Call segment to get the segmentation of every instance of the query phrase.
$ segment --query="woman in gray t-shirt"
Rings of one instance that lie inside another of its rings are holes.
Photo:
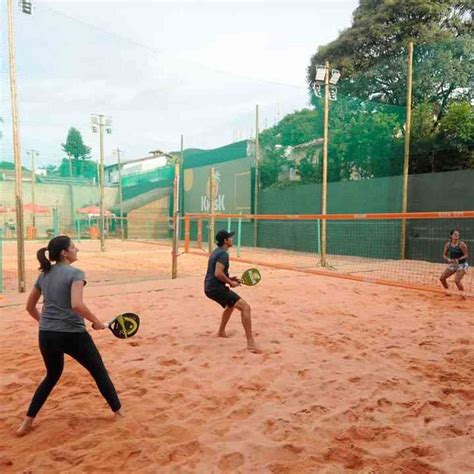
[[[36,390],[25,418],[16,434],[22,436],[31,430],[34,419],[62,374],[64,362],[64,354],[70,355],[88,370],[94,379],[100,391],[115,414],[120,416],[121,405],[114,386],[109,376],[98,351],[86,328],[84,318],[92,322],[92,328],[99,331],[107,326],[90,311],[83,301],[83,288],[86,283],[84,272],[71,266],[77,259],[78,250],[68,236],[59,236],[52,239],[47,246],[37,252],[41,272],[28,298],[26,309],[31,316],[39,322],[39,347],[44,360],[47,372],[45,377]],[[40,314],[36,306],[42,294],[43,298],[43,307]]]

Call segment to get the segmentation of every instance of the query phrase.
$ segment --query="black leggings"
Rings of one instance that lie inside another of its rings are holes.
[[[61,376],[64,364],[64,354],[68,354],[88,370],[94,379],[101,393],[108,403],[111,409],[115,412],[119,410],[121,405],[114,386],[103,363],[102,359],[89,333],[85,332],[75,333],[48,331],[39,331],[39,345],[47,370],[46,376],[36,390],[27,413],[28,417],[35,417]]]

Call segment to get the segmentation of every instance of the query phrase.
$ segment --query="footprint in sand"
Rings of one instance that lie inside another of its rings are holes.
[[[190,442],[179,445],[173,448],[170,454],[170,459],[175,462],[178,461],[182,461],[187,460],[197,452],[198,452],[200,448],[200,443],[195,440]]]
[[[145,388],[136,388],[138,389],[133,389],[124,393],[127,395],[130,395],[136,397],[141,397],[147,394],[148,390]]]
[[[237,469],[245,463],[245,459],[242,453],[238,452],[231,452],[233,453],[224,454],[220,459],[218,463],[218,467],[224,471]]]
[[[247,418],[253,414],[255,410],[253,408],[249,407],[243,407],[235,410],[231,412],[230,416],[234,419],[241,420],[243,420]]]
[[[158,359],[158,363],[163,366],[170,366],[177,365],[181,365],[176,359],[172,358],[165,358],[159,357]]]

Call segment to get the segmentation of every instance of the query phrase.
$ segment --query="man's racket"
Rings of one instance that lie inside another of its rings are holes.
[[[139,328],[140,323],[140,319],[138,315],[133,313],[124,313],[119,315],[107,324],[106,325],[117,338],[126,339],[131,337],[135,335]]]
[[[254,268],[250,268],[245,271],[242,275],[241,279],[240,280],[241,284],[245,285],[246,286],[255,286],[261,281],[262,277],[258,269]]]

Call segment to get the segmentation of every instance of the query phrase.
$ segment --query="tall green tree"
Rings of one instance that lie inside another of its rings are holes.
[[[63,151],[67,153],[68,157],[73,160],[72,167],[72,175],[75,176],[83,175],[84,171],[84,161],[91,159],[91,149],[84,144],[81,133],[76,128],[72,127],[68,130],[66,142],[62,144]]]
[[[307,79],[311,84],[317,65],[329,61],[331,66],[340,70],[343,78],[338,86],[340,96],[353,97],[404,107],[406,103],[407,75],[407,45],[410,40],[415,42],[413,77],[413,116],[411,142],[411,153],[414,158],[411,164],[411,172],[427,172],[435,169],[434,162],[438,164],[435,170],[462,169],[471,162],[465,143],[473,141],[473,136],[465,142],[463,150],[442,131],[442,124],[453,103],[473,103],[474,53],[472,1],[444,0],[433,1],[429,0],[361,0],[353,15],[352,25],[341,33],[336,40],[320,48],[311,59]],[[442,159],[443,153],[449,155],[449,159]],[[313,103],[317,105],[317,100],[313,97]]]
[[[422,82],[414,89],[423,90],[421,100],[428,95],[444,97],[453,93],[456,88],[465,87],[473,78],[472,43],[473,24],[472,19],[472,2],[455,0],[390,0],[362,0],[353,15],[352,26],[343,31],[335,41],[320,47],[310,60],[307,79],[309,84],[314,80],[316,65],[330,61],[331,65],[340,70],[346,81],[341,84],[341,92],[350,93],[361,98],[378,98],[387,103],[401,105],[405,104],[406,88],[406,49],[409,41],[414,41],[416,45],[432,45],[420,51],[416,58],[415,71],[424,68],[418,75],[421,82],[430,80],[423,89]]]

